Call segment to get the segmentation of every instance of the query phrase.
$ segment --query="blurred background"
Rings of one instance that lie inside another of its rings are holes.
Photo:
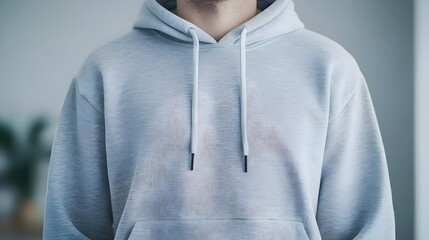
[[[90,52],[99,46],[129,31],[141,7],[142,0],[115,1],[111,0],[38,0],[0,0],[0,239],[41,239],[47,175],[51,148],[60,112],[69,84]],[[429,180],[429,0],[326,0],[322,1],[308,0],[294,0],[296,11],[308,29],[324,34],[343,45],[357,60],[365,76],[372,96],[385,146],[393,193],[397,232],[397,239],[429,239],[429,188],[425,186]]]

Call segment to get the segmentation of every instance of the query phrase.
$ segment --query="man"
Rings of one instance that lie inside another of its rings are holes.
[[[53,145],[49,174],[43,238],[51,239],[395,239],[394,213],[386,158],[380,131],[366,80],[353,56],[335,41],[305,28],[294,10],[293,0],[146,0],[130,32],[98,48],[88,56],[80,71],[73,79],[65,99]]]

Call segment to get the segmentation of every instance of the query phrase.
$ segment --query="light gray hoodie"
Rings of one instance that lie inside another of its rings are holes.
[[[394,210],[385,152],[375,112],[366,80],[353,56],[335,41],[305,28],[295,12],[292,0],[258,0],[257,5],[262,12],[230,31],[219,42],[197,26],[171,12],[176,6],[176,0],[146,0],[132,29],[127,33],[94,50],[85,60],[81,69],[72,80],[64,102],[54,140],[49,170],[43,239],[247,239],[363,239],[378,240],[395,238]]]

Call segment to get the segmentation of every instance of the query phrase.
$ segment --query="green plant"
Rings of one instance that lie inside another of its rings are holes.
[[[19,141],[18,135],[11,126],[4,121],[0,121],[0,151],[2,151],[7,160],[7,169],[0,174],[0,182],[16,187],[21,197],[25,199],[32,197],[33,193],[32,184],[35,179],[34,172],[38,161],[49,159],[51,152],[51,146],[46,146],[42,140],[42,135],[48,124],[47,118],[43,116],[39,116],[32,121],[24,137],[23,141]]]

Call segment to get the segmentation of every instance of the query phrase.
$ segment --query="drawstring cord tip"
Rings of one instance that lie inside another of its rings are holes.
[[[245,167],[244,171],[247,172],[247,155],[244,155]]]
[[[189,170],[193,170],[194,162],[194,157],[195,153],[192,153],[191,162],[191,169]]]

